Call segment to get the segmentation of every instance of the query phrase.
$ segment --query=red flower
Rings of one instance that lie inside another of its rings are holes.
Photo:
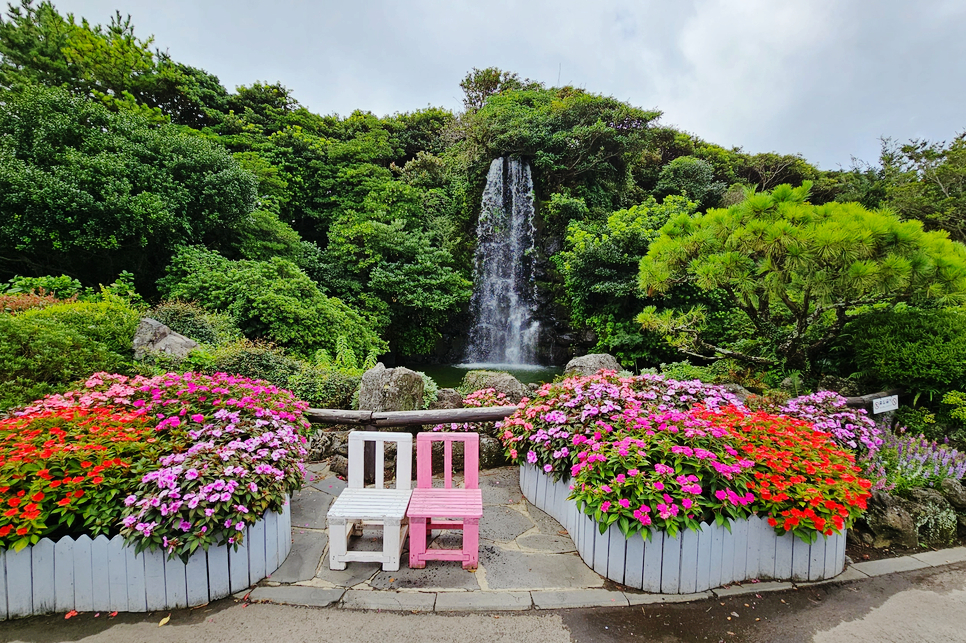
[[[43,500],[45,496],[43,492],[39,491],[34,494],[30,496],[30,499],[35,502],[39,502]]]
[[[0,537],[6,537],[12,529],[12,525],[7,525],[3,527],[0,527]]]
[[[71,500],[71,496],[66,496],[56,503],[60,506],[66,506],[70,504]]]
[[[16,534],[20,536],[24,536],[25,535],[29,532],[29,528],[27,527],[21,527],[16,530]]]

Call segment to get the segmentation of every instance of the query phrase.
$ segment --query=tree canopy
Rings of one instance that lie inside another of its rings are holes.
[[[871,211],[856,203],[813,205],[806,201],[812,184],[805,182],[801,187],[779,186],[770,192],[748,194],[744,201],[727,209],[713,209],[702,215],[680,215],[669,221],[640,263],[640,287],[649,294],[666,292],[676,284],[691,283],[704,290],[723,290],[747,319],[757,334],[739,348],[712,345],[703,339],[704,312],[699,306],[683,313],[647,307],[639,317],[642,326],[664,334],[678,349],[702,357],[733,357],[763,364],[783,364],[791,369],[812,370],[819,355],[841,332],[853,310],[862,305],[908,303],[929,306],[961,304],[966,296],[966,247],[950,241],[944,232],[926,232],[918,221],[903,221],[888,211]]]

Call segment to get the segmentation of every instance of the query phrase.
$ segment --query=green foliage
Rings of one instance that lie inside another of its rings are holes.
[[[91,25],[84,19],[78,24],[72,15],[61,16],[50,2],[35,3],[31,0],[22,0],[19,8],[10,4],[6,19],[0,18],[0,87],[19,88],[31,84],[61,87],[83,96],[97,100],[113,110],[135,113],[155,122],[173,121],[199,128],[218,121],[219,110],[224,111],[227,93],[215,77],[202,70],[174,62],[166,53],[150,50],[154,39],[140,40],[135,36],[130,17],[123,18],[118,11],[107,26]]]
[[[140,312],[130,307],[122,300],[110,298],[100,302],[72,302],[24,312],[17,316],[23,320],[46,320],[77,333],[121,356],[128,357],[133,355],[132,343],[133,337],[141,318]]]
[[[291,262],[277,258],[270,261],[231,261],[214,252],[195,247],[183,248],[168,267],[168,275],[158,283],[167,297],[194,301],[208,309],[227,313],[248,338],[269,340],[304,356],[309,356],[321,348],[335,354],[340,336],[355,355],[367,355],[371,352],[384,352],[385,345],[361,315],[338,299],[323,295],[316,284]]]
[[[649,124],[659,116],[658,112],[640,110],[615,99],[592,94],[572,87],[549,89],[533,84],[518,88],[503,88],[489,96],[480,109],[465,115],[462,132],[467,144],[467,150],[482,178],[491,159],[502,156],[520,156],[531,160],[538,193],[548,195],[570,189],[570,196],[583,198],[590,211],[606,212],[618,208],[628,185],[628,171],[631,164],[643,150],[647,141]]]
[[[92,339],[91,334],[111,335],[111,329],[78,328],[76,323],[82,316],[67,315],[69,323],[62,323],[62,318],[32,314],[27,313],[13,316],[0,314],[0,410],[25,404],[49,393],[63,390],[71,383],[99,371],[116,371],[125,369],[125,359],[102,342]],[[128,337],[128,352],[131,346]]]
[[[713,167],[706,161],[689,156],[677,157],[662,168],[655,190],[656,196],[663,197],[670,195],[681,195],[698,204],[698,210],[717,205],[727,185],[722,181],[715,181]]]
[[[696,216],[678,215],[663,228],[640,265],[640,286],[650,293],[668,292],[674,286],[688,282],[705,291],[724,290],[753,330],[746,335],[747,344],[739,350],[709,343],[702,335],[707,323],[707,312],[700,306],[681,314],[648,306],[637,319],[644,327],[659,332],[681,351],[703,357],[732,357],[752,363],[776,365],[813,374],[816,363],[842,331],[853,308],[872,304],[955,305],[966,296],[966,248],[947,239],[944,234],[924,231],[920,222],[903,222],[890,213],[866,210],[862,205],[833,203],[817,206],[806,203],[810,182],[797,189],[783,184],[770,193],[754,194],[738,205]]]
[[[697,366],[687,361],[681,361],[679,362],[666,363],[660,365],[660,372],[668,379],[680,381],[687,381],[698,380],[707,383],[717,383],[720,379],[715,371],[709,367]]]
[[[417,371],[423,382],[423,403],[422,408],[429,408],[438,398],[439,388],[434,379],[423,372]]]
[[[249,260],[267,261],[276,256],[298,262],[303,251],[302,240],[298,233],[289,225],[281,221],[275,213],[265,210],[255,210],[238,224],[236,235],[233,241],[233,248],[227,249],[226,255]]]
[[[0,283],[0,291],[4,294],[10,294],[40,292],[51,294],[60,299],[67,299],[85,294],[85,290],[82,284],[77,280],[65,275],[57,277],[48,275],[39,277],[32,277],[16,276],[10,279],[6,285]]]
[[[6,249],[0,262],[0,270],[15,272],[22,268],[32,271],[71,274],[86,284],[108,283],[122,270],[131,270],[150,287],[177,246],[192,243],[215,243],[253,208],[255,180],[223,149],[173,126],[152,126],[147,120],[133,115],[110,113],[106,108],[60,90],[31,87],[5,97],[0,118],[0,210],[6,214],[0,221],[0,242]]]
[[[656,365],[664,361],[676,361],[680,354],[669,349],[659,336],[643,332],[633,319],[643,305],[645,294],[638,287],[638,266],[651,241],[658,236],[658,232],[671,218],[694,211],[694,204],[681,196],[669,196],[660,205],[652,198],[643,204],[613,213],[604,222],[573,221],[569,224],[564,250],[553,257],[553,261],[564,277],[564,287],[574,326],[592,330],[598,343],[590,350],[613,354],[626,366]],[[680,287],[662,300],[662,307],[678,307],[703,303],[715,311],[726,310],[717,304],[714,296],[700,296],[694,288]]]
[[[929,229],[945,230],[957,241],[966,242],[966,132],[956,137],[950,144],[916,140],[900,146],[887,139],[883,143],[881,160],[886,190],[885,204],[904,218],[919,220]]]
[[[368,195],[359,211],[350,211],[330,228],[328,245],[320,270],[322,283],[349,303],[367,312],[385,334],[393,349],[404,355],[430,354],[440,334],[439,329],[470,299],[470,283],[460,274],[450,253],[435,244],[431,230],[427,229],[418,192],[406,185],[391,183]]]
[[[856,365],[883,388],[900,387],[911,393],[937,397],[957,386],[966,378],[966,312],[957,309],[937,310],[903,309],[870,312],[858,317],[847,325],[841,341],[854,352]]]
[[[148,312],[148,316],[162,323],[176,332],[186,336],[202,344],[224,344],[241,338],[241,332],[227,314],[212,312],[194,303],[178,300],[164,300]]]

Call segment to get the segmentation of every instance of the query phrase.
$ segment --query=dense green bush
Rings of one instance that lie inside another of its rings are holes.
[[[102,302],[72,302],[26,311],[17,316],[25,320],[45,320],[81,335],[90,341],[104,346],[108,350],[128,359],[133,356],[132,340],[141,318],[141,313],[117,297],[110,296]],[[104,368],[95,370],[110,370]]]
[[[196,304],[179,300],[165,300],[149,311],[149,316],[164,324],[176,332],[186,336],[200,343],[209,344],[221,344],[240,339],[242,334],[228,315],[209,311]]]
[[[0,242],[6,249],[0,260],[0,271],[40,270],[73,274],[89,286],[110,282],[122,269],[133,271],[149,287],[160,274],[175,248],[190,243],[216,244],[254,208],[257,182],[223,147],[173,125],[158,125],[141,116],[127,112],[113,113],[105,106],[59,89],[31,86],[4,96],[0,119],[0,212]]]
[[[352,408],[353,396],[359,388],[361,381],[361,373],[356,374],[335,369],[328,369],[320,366],[309,364],[303,364],[299,371],[289,378],[286,387],[299,399],[308,402],[311,407],[320,408],[348,409]]]
[[[857,366],[883,387],[900,387],[912,393],[938,396],[961,385],[966,375],[966,313],[956,309],[936,310],[908,309],[876,312],[860,316],[848,324],[845,343],[853,349]]]
[[[117,371],[126,369],[125,359],[102,342],[94,340],[87,334],[69,324],[62,323],[58,318],[25,314],[15,316],[0,314],[0,410],[27,403],[49,393],[64,390],[70,383],[87,377],[97,371]]]
[[[167,269],[168,275],[157,284],[168,297],[195,301],[207,309],[227,313],[248,338],[268,340],[304,356],[310,356],[319,349],[337,353],[339,338],[343,339],[357,357],[386,351],[386,346],[361,315],[338,299],[325,296],[311,279],[290,261],[276,258],[270,261],[228,260],[217,253],[197,247],[181,249]]]

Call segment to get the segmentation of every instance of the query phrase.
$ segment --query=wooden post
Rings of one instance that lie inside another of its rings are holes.
[[[375,480],[375,470],[376,466],[375,459],[375,442],[371,441],[366,441],[364,445],[364,475],[363,479],[365,484],[372,484]],[[366,425],[363,430],[370,431],[378,431],[377,427],[373,425]]]

